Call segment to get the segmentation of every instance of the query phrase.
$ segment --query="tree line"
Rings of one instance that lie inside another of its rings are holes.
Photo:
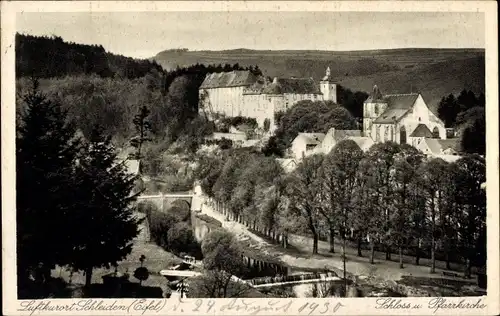
[[[154,61],[136,59],[106,52],[102,45],[89,45],[66,42],[59,36],[37,36],[27,35],[16,33],[16,75],[18,78],[26,76],[36,76],[39,78],[45,78],[62,77],[70,75],[95,74],[104,77],[112,77],[132,79],[143,77],[153,69],[159,71],[163,71],[162,67]]]
[[[289,234],[300,234],[312,236],[312,253],[318,253],[318,241],[322,235],[329,235],[330,252],[335,252],[335,239],[354,245],[358,250],[358,256],[362,256],[367,244],[370,254],[370,260],[373,264],[375,250],[384,251],[389,261],[393,252],[397,252],[402,268],[404,255],[412,255],[417,265],[423,257],[431,259],[431,272],[435,272],[437,258],[444,261],[448,270],[452,262],[465,264],[465,275],[470,275],[472,266],[483,267],[486,261],[486,210],[485,191],[480,187],[485,181],[485,159],[477,155],[468,155],[451,164],[441,159],[427,158],[413,147],[390,142],[375,144],[366,154],[350,139],[337,144],[329,154],[306,157],[292,173],[286,174],[275,159],[244,149],[226,150],[218,157],[206,157],[201,160],[197,175],[204,193],[214,202],[216,210],[256,231],[268,236],[286,247]]]
[[[485,95],[481,92],[478,96],[472,91],[463,89],[458,96],[451,94],[442,98],[438,106],[438,116],[444,123],[447,128],[454,128],[460,131],[460,142],[462,151],[468,153],[476,153],[484,155],[486,150],[486,137],[485,130],[486,126],[485,119]]]
[[[94,126],[89,136],[84,138],[77,133],[74,125],[67,119],[67,113],[60,104],[51,100],[38,90],[38,81],[34,79],[30,90],[20,97],[26,105],[17,123],[16,144],[17,258],[18,294],[19,298],[44,297],[51,275],[51,271],[56,265],[76,271],[84,271],[86,287],[91,284],[93,268],[115,266],[131,252],[133,238],[137,237],[140,220],[133,216],[132,204],[137,194],[134,190],[137,178],[129,174],[124,161],[118,160],[116,148],[111,144],[110,137],[106,137],[98,125]]]

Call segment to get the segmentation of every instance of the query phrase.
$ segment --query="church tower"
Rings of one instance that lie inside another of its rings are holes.
[[[323,95],[323,99],[327,102],[329,100],[335,102],[333,103],[337,103],[337,93],[336,84],[331,81],[330,68],[329,66],[326,70],[326,74],[320,82],[320,90]]]
[[[376,135],[372,135],[373,128],[372,130],[373,121],[381,115],[387,108],[387,103],[384,99],[377,85],[374,85],[372,93],[364,103],[363,106],[363,136],[370,136],[374,140],[376,140]]]

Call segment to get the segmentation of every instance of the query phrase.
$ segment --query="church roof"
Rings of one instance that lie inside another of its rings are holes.
[[[227,87],[250,86],[257,81],[257,77],[249,71],[233,71],[229,72],[213,73],[207,75],[204,80],[200,87],[200,89],[218,88]]]
[[[414,130],[411,134],[410,137],[421,137],[432,138],[433,136],[432,132],[429,129],[425,124],[419,124]]]
[[[373,122],[376,124],[392,123],[398,121],[412,108],[420,94],[414,93],[409,94],[396,94],[388,95],[384,96],[384,102],[388,104],[387,109]]]

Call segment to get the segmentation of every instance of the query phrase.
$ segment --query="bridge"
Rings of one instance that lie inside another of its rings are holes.
[[[194,207],[198,207],[194,197],[195,195],[190,192],[186,193],[170,193],[164,194],[162,193],[154,195],[141,195],[137,197],[137,204],[139,205],[145,203],[151,203],[156,206],[158,210],[162,212],[167,211],[170,207],[174,206],[177,201],[180,201],[180,203],[185,203],[190,210]]]

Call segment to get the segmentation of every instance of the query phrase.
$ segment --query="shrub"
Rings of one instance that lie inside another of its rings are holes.
[[[160,212],[156,211],[152,211],[149,215],[148,221],[150,225],[150,232],[152,240],[158,245],[168,250],[168,239],[167,235],[169,230],[179,221],[174,215]]]

